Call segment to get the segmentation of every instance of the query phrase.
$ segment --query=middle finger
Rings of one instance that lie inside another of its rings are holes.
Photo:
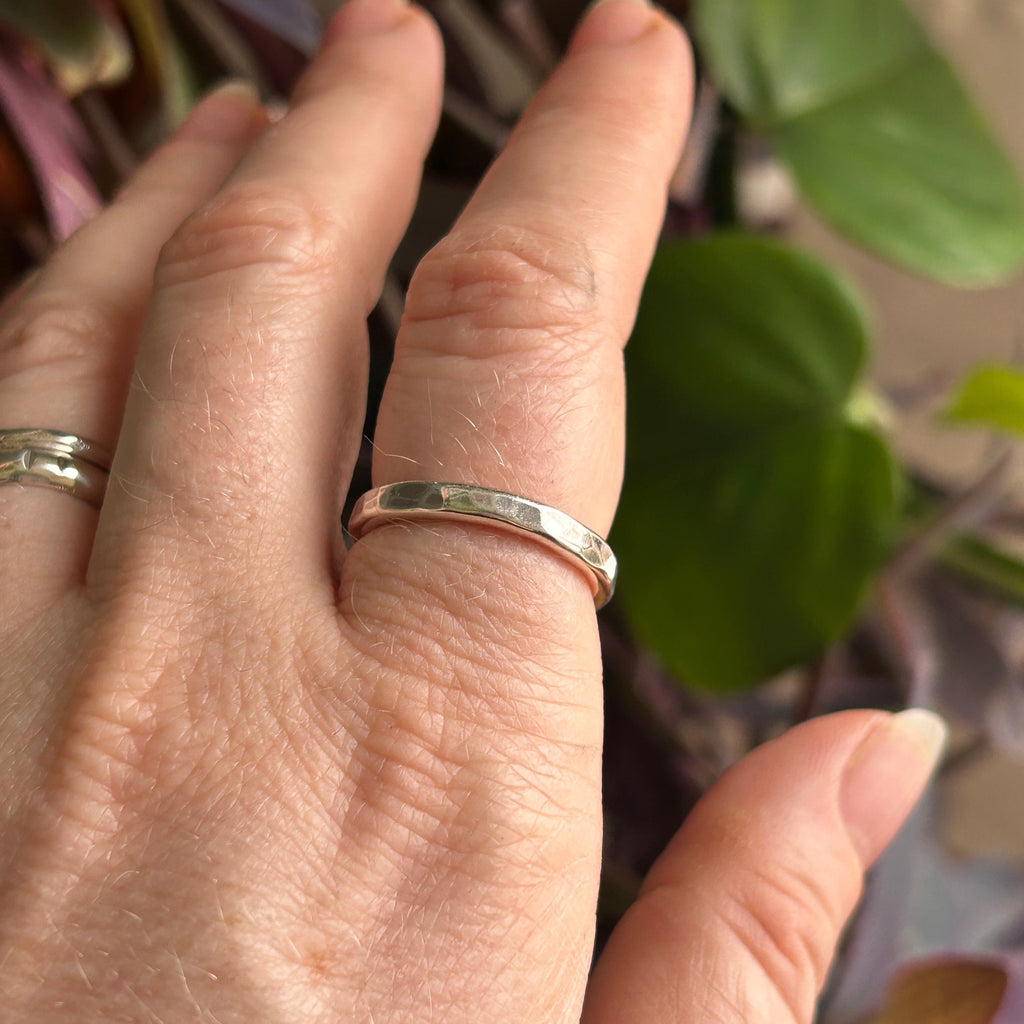
[[[363,419],[366,368],[365,317],[375,303],[390,256],[412,212],[422,164],[440,112],[441,49],[435,25],[417,8],[398,0],[349,0],[327,31],[321,52],[300,81],[290,111],[247,155],[216,197],[185,223],[163,251],[130,401],[89,573],[99,587],[122,567],[145,572],[154,564],[184,566],[184,587],[197,550],[207,566],[211,549],[230,576],[234,568],[247,578],[272,564],[326,582],[344,468],[337,453],[351,460]]]

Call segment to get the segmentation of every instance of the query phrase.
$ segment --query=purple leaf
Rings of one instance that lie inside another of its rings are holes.
[[[220,0],[221,4],[265,28],[294,47],[305,56],[311,56],[317,48],[321,32],[320,17],[310,0]]]
[[[73,109],[36,63],[9,41],[0,39],[0,106],[33,171],[54,237],[62,240],[102,207],[102,201],[84,165],[84,158],[90,149],[88,134]]]

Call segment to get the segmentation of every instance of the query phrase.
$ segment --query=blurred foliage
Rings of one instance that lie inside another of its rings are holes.
[[[664,246],[655,259],[627,356],[629,387],[643,399],[628,406],[628,480],[612,540],[627,569],[621,594],[639,636],[653,646],[679,676],[718,688],[748,685],[817,654],[845,630],[896,531],[897,468],[884,438],[856,421],[849,404],[866,356],[868,328],[857,300],[826,266],[783,244],[744,234],[719,234]]]
[[[1014,367],[995,365],[978,366],[962,381],[946,411],[946,416],[950,421],[978,425],[1019,435],[1024,434],[1024,372]]]
[[[769,136],[792,171],[807,202],[849,238],[910,269],[956,285],[992,284],[1003,279],[1024,261],[1024,192],[1017,174],[996,144],[944,58],[931,46],[923,29],[899,0],[832,0],[817,4],[802,0],[699,0],[695,25],[713,76],[727,98],[751,126]]]
[[[620,600],[600,617],[606,672],[606,871],[599,914],[602,935],[630,902],[643,872],[702,790],[750,747],[808,715],[849,707],[934,706],[955,717],[967,738],[950,761],[991,750],[1024,757],[1024,671],[1017,639],[1024,630],[1024,514],[1008,497],[1007,481],[1024,421],[1024,375],[1011,367],[981,366],[947,396],[935,432],[969,427],[1008,436],[977,478],[956,489],[894,454],[890,424],[900,409],[861,378],[873,331],[854,287],[815,257],[764,235],[785,222],[793,191],[846,237],[904,268],[958,287],[1004,281],[1024,263],[1024,198],[1020,181],[943,56],[901,0],[694,0],[665,5],[690,24],[698,43],[699,86],[693,132],[672,188],[663,243],[654,261],[628,354],[629,422],[626,486],[613,538],[624,566]],[[0,0],[0,282],[10,285],[101,205],[208,88],[228,75],[249,78],[267,101],[281,102],[313,50],[331,0]],[[927,804],[878,866],[821,1003],[821,1024],[1004,1024],[1023,1019],[1024,877],[1011,866],[948,857],[938,836],[940,814]],[[452,222],[568,39],[585,0],[425,0],[444,32],[449,57],[443,115],[415,213],[372,318],[368,437],[413,266]],[[356,466],[353,494],[369,486],[369,442]]]
[[[21,0],[0,0],[0,21],[23,38],[37,45],[43,54],[57,84],[65,95],[72,97],[91,87],[116,84],[127,76],[132,66],[133,54],[123,25],[105,9],[79,0],[55,0],[45,3],[25,3]]]

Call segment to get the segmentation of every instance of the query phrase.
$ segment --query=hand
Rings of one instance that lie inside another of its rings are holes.
[[[813,722],[757,752],[725,777],[686,823],[613,938],[585,1000],[601,854],[601,669],[590,586],[577,567],[527,539],[475,525],[406,523],[379,528],[337,558],[337,517],[364,421],[367,317],[410,212],[441,102],[441,45],[428,16],[391,0],[352,0],[335,19],[285,118],[274,124],[237,89],[213,94],[102,215],[82,229],[0,310],[0,427],[60,427],[117,451],[102,511],[51,490],[0,486],[0,770],[7,783],[0,846],[0,1018],[6,1021],[461,1022],[626,1024],[808,1022],[839,930],[857,898],[862,875],[917,798],[936,753],[932,720],[864,712]],[[449,236],[424,261],[413,282],[376,434],[375,481],[463,480],[530,495],[607,532],[619,492],[623,443],[622,347],[630,330],[688,116],[692,63],[679,28],[638,0],[618,0],[596,8]]]

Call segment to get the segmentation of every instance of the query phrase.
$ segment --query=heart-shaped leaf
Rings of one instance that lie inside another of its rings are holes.
[[[768,133],[789,165],[805,197],[825,219],[856,242],[912,270],[956,285],[975,286],[1002,281],[1024,262],[1024,188],[948,64],[899,0],[701,0],[696,7],[698,36],[712,72],[727,97],[755,129]]]
[[[848,626],[893,532],[897,501],[897,471],[885,442],[852,418],[847,405],[866,352],[866,324],[850,292],[816,261],[778,243],[746,236],[718,236],[663,248],[655,258],[628,354],[630,402],[626,485],[614,537],[623,567],[622,597],[636,630],[683,680],[718,689],[752,684],[792,664],[813,657]]]

